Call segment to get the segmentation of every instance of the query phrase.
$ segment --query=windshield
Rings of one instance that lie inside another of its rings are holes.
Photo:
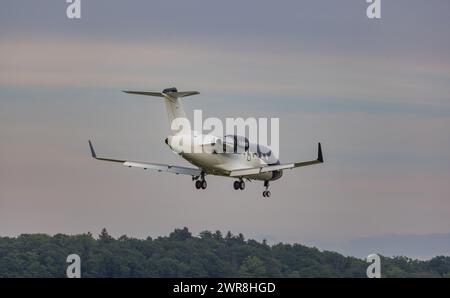
[[[226,135],[224,138],[224,151],[229,152],[230,152],[230,147],[234,153],[241,153],[246,152],[248,151],[250,146],[248,138],[242,136],[234,135]],[[226,144],[228,148],[228,150],[225,150]]]

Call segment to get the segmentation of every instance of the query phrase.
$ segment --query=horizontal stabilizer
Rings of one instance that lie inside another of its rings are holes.
[[[160,97],[164,97],[163,93],[161,92],[153,92],[137,91],[123,91],[124,93],[133,94],[142,95],[151,96]]]
[[[185,113],[182,105],[181,98],[198,94],[200,93],[196,91],[179,91],[174,87],[164,89],[160,92],[144,91],[122,91],[129,94],[143,95],[148,96],[161,97],[165,103],[165,105],[170,127],[172,127],[172,124],[175,119],[186,118],[186,114]],[[170,129],[172,134],[176,134],[178,131]]]
[[[179,91],[181,92],[176,91],[158,92],[138,91],[122,91],[129,94],[131,94],[142,95],[160,97],[180,98],[194,95],[201,94],[197,91]]]

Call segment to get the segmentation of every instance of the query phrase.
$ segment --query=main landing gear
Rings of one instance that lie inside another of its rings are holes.
[[[241,179],[237,181],[234,181],[234,182],[233,186],[235,190],[244,190],[245,188],[245,182]]]
[[[205,175],[202,171],[200,178],[200,180],[198,180],[199,177],[197,175],[196,179],[194,176],[193,179],[193,180],[197,179],[195,182],[195,185],[196,189],[206,189],[207,187],[207,183],[205,179]]]
[[[263,197],[267,197],[267,198],[271,196],[271,194],[269,190],[268,191],[269,185],[269,181],[264,181],[264,185],[265,189],[263,192]]]

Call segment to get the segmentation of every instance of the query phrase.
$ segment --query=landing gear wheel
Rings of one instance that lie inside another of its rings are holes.
[[[206,180],[202,180],[201,183],[201,187],[202,189],[206,189],[207,188],[207,184]]]
[[[195,186],[197,190],[198,189],[202,188],[202,181],[198,180],[195,182]]]
[[[240,182],[239,180],[239,186],[240,190],[244,190],[245,188],[245,183],[242,179]]]
[[[234,182],[233,186],[235,190],[241,189],[240,188],[240,182],[238,181],[234,181]]]
[[[271,196],[271,194],[269,190],[268,191],[269,185],[269,181],[264,181],[264,185],[265,189],[263,192],[263,197],[267,197],[267,198]]]

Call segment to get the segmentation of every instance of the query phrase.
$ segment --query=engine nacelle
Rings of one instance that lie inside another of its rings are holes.
[[[283,173],[283,171],[281,170],[275,170],[277,171],[272,171],[272,176],[271,180],[276,180],[282,177]]]

